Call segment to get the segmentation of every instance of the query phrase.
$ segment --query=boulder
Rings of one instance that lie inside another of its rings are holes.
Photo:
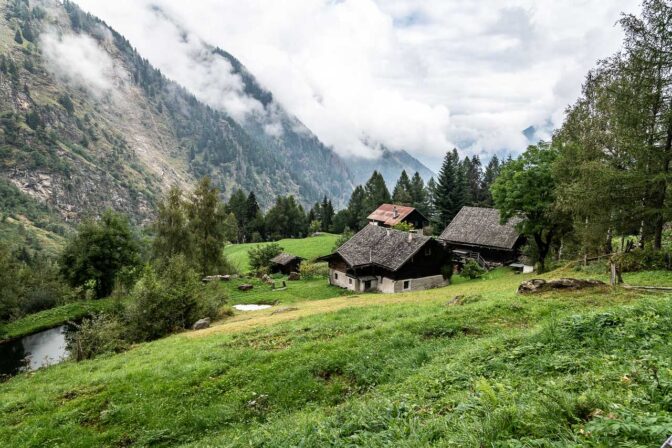
[[[194,330],[199,330],[204,329],[209,327],[211,322],[210,318],[206,317],[195,322],[192,328]]]
[[[542,279],[533,279],[522,282],[519,286],[517,292],[520,294],[524,294],[535,293],[552,290],[576,290],[586,288],[601,286],[607,286],[604,282],[597,280],[587,280],[568,278],[561,278],[547,281]]]
[[[288,277],[288,280],[293,281],[301,280],[300,279],[300,274],[297,272],[291,272]]]
[[[242,284],[238,286],[238,290],[243,291],[247,291],[253,289],[253,285],[249,284]]]
[[[270,284],[274,284],[274,282],[272,278],[267,274],[264,274],[261,279],[262,281],[263,282],[270,285]]]

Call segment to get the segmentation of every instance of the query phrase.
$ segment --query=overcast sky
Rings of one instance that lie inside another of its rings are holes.
[[[293,0],[117,0],[113,1],[79,0],[80,7],[98,16],[127,37],[139,51],[168,76],[186,86],[205,102],[223,107],[240,120],[260,106],[241,96],[239,81],[220,66],[196,66],[194,57],[202,40],[230,52],[242,62],[289,112],[297,116],[324,142],[341,154],[374,154],[377,144],[395,149],[405,149],[436,170],[445,151],[456,145],[463,155],[480,154],[485,160],[495,153],[520,153],[530,141],[548,138],[552,129],[562,123],[564,109],[578,97],[584,75],[599,60],[619,50],[623,34],[616,24],[622,11],[638,13],[640,2],[632,0]],[[526,137],[522,131],[532,126],[536,133]]]

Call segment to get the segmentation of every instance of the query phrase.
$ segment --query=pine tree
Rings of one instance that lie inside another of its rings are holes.
[[[431,177],[427,184],[426,192],[427,194],[427,212],[426,216],[431,222],[435,222],[436,206],[436,192],[437,186],[435,181],[433,177]]]
[[[213,187],[209,178],[205,176],[199,183],[187,207],[189,222],[189,231],[194,239],[194,259],[201,275],[206,275],[216,273],[226,265],[222,250],[226,239],[224,224],[225,215],[223,206],[219,198],[219,192],[217,188]]]
[[[410,180],[405,170],[403,170],[397,182],[392,195],[392,200],[394,204],[404,205],[411,206],[413,199],[411,189],[412,189]]]
[[[15,34],[14,39],[17,44],[22,45],[23,43],[23,38],[22,38],[20,30],[17,29]]]
[[[371,177],[364,186],[366,197],[366,204],[367,214],[370,213],[376,209],[382,204],[391,202],[391,197],[384,180],[383,176],[378,171],[374,171]]]
[[[497,156],[493,155],[486,168],[483,176],[482,183],[483,200],[482,201],[483,205],[489,206],[493,205],[492,195],[490,189],[492,185],[493,185],[501,170],[500,162]]]
[[[411,196],[412,200],[411,202],[412,206],[420,211],[423,215],[427,216],[429,210],[428,197],[428,193],[423,180],[419,173],[420,172],[416,172],[411,180]]]
[[[153,257],[161,261],[166,261],[176,255],[181,254],[190,259],[193,251],[192,239],[188,229],[187,217],[181,189],[176,186],[172,186],[165,199],[158,204],[158,212],[154,227],[156,234],[153,244]]]
[[[482,181],[482,167],[480,159],[476,154],[470,159],[466,156],[463,163],[464,165],[467,189],[466,196],[466,203],[470,205],[477,205],[481,204],[483,200]]]
[[[328,232],[332,225],[334,214],[334,209],[330,199],[329,201],[325,195],[319,210],[321,211],[319,219],[321,223],[321,231]]]
[[[447,152],[442,165],[435,191],[435,205],[436,209],[435,218],[435,222],[437,229],[443,229],[450,222],[463,206],[465,202],[465,189],[466,184],[465,175],[459,160],[459,156],[455,148],[451,151]]]
[[[352,230],[358,230],[364,227],[367,223],[367,217],[369,213],[366,198],[366,193],[364,187],[360,185],[355,188],[350,198],[347,209],[348,213],[347,227],[348,227]]]
[[[227,211],[233,213],[236,217],[238,225],[238,235],[237,242],[242,243],[246,242],[248,222],[248,198],[242,190],[236,189],[231,196],[227,205]]]

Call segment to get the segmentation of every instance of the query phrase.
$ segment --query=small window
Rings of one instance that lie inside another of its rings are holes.
[[[349,283],[351,286],[352,282],[352,278],[349,278]]]
[[[431,254],[431,248],[429,247],[428,246],[425,250],[425,256],[430,256]]]
[[[334,279],[337,280],[338,280],[338,273],[334,273]]]
[[[409,280],[404,280],[403,283],[403,288],[404,290],[408,290],[410,289],[411,281]]]

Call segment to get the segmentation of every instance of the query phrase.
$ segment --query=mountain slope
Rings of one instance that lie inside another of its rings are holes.
[[[183,88],[166,78],[136,52],[125,38],[91,15],[85,14],[73,4],[46,1],[32,7],[24,0],[4,1],[0,2],[0,126],[0,176],[9,180],[24,193],[48,204],[67,220],[76,220],[109,207],[125,211],[141,222],[151,216],[154,202],[169,185],[178,184],[187,188],[204,175],[210,175],[226,197],[236,188],[256,192],[262,205],[269,205],[276,195],[295,194],[306,204],[335,191],[343,198],[350,192],[351,184],[347,171],[335,154],[323,146],[316,154],[318,162],[297,163],[298,157],[251,135],[228,115],[203,104]],[[341,170],[333,170],[334,161],[341,164]],[[290,141],[298,152],[302,147]],[[287,118],[286,127],[295,125]]]

